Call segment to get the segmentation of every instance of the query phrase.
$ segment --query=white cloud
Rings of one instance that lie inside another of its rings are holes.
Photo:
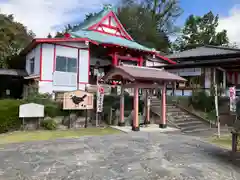
[[[109,0],[69,0],[71,1],[63,0],[8,0],[6,1],[0,2],[0,9],[1,13],[9,14],[13,14],[16,21],[21,22],[35,33],[37,37],[46,37],[50,31],[52,33],[56,32],[56,27],[63,26],[68,23],[76,20],[80,22],[86,13],[95,11],[101,9],[104,3],[112,2]]]
[[[218,30],[221,30],[226,29],[227,31],[228,36],[231,43],[236,43],[240,48],[240,5],[236,5],[229,11],[229,15],[225,17],[220,17],[219,21],[219,25]]]

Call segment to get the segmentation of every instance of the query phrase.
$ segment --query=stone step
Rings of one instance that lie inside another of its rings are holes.
[[[211,128],[213,129],[209,128],[205,127],[205,128],[198,129],[188,130],[182,130],[182,132],[190,134],[199,134],[203,133],[210,134],[214,134],[214,130],[216,129]]]
[[[190,115],[186,112],[181,111],[177,112],[171,112],[167,111],[167,114],[174,117],[177,116]]]
[[[191,131],[192,131],[204,129],[206,129],[210,127],[208,126],[207,125],[202,123],[203,124],[195,125],[190,126],[192,125],[190,125],[186,127],[180,129],[184,132]]]
[[[181,115],[177,115],[173,116],[175,115],[172,116],[175,117],[179,119],[182,119],[180,118],[185,119],[197,119],[197,118],[189,114],[182,114]]]
[[[188,122],[181,122],[175,123],[177,126],[182,127],[194,126],[203,124],[203,122],[199,121],[190,121]]]
[[[201,120],[197,119],[180,119],[174,118],[176,119],[172,118],[174,123],[182,123],[195,122],[201,122]],[[202,123],[203,123],[203,122],[202,121]]]

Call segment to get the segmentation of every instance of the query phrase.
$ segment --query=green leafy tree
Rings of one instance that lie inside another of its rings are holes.
[[[170,46],[169,35],[170,35],[178,30],[174,25],[174,21],[181,15],[182,11],[177,0],[145,0],[141,3],[137,3],[136,1],[130,0],[122,0],[122,4],[121,9],[119,13],[119,19],[125,26],[130,35],[137,41],[142,44],[156,49],[164,52],[168,52]]]
[[[157,49],[165,52],[168,51],[169,45],[169,40],[167,35],[165,32],[158,29],[157,24],[152,18],[152,16],[151,12],[147,9],[139,5],[133,5],[135,6],[121,8],[120,12],[119,12],[118,16],[120,20],[125,27],[127,31],[133,38],[135,40],[139,43],[149,47]]]
[[[179,28],[174,25],[175,21],[183,12],[184,11],[180,8],[179,1],[177,0],[143,0],[144,7],[151,11],[152,15],[152,19],[156,21],[158,28],[168,34],[168,35],[179,31]]]
[[[9,68],[13,64],[11,61],[16,58],[19,53],[29,44],[35,35],[32,31],[28,31],[26,27],[22,24],[18,22],[15,21],[13,15],[10,15],[0,14],[0,68]]]
[[[216,28],[217,28],[219,19],[218,15],[215,16],[211,11],[210,12],[202,16],[203,17],[191,15],[188,17],[182,30],[181,36],[174,42],[172,47],[174,51],[181,51],[193,48],[194,47],[201,45],[211,45],[220,46],[218,45],[228,46],[229,44],[229,40],[227,36],[227,31],[225,30],[220,31],[222,32],[217,32]]]
[[[164,52],[168,52],[170,46],[169,35],[174,32],[176,32],[176,28],[174,25],[174,20],[179,17],[182,11],[179,5],[177,0],[145,0],[141,3],[134,0],[121,0],[118,13],[118,17],[125,28],[130,35],[138,42],[144,45]],[[62,32],[57,32],[56,37],[63,37],[64,33],[70,30],[76,30],[80,24],[73,26],[68,25]],[[98,13],[90,13],[85,16],[85,21],[93,17]]]

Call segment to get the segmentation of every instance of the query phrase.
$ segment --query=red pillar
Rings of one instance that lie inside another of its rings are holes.
[[[138,66],[143,66],[143,60],[142,56],[139,57]]]
[[[119,65],[118,64],[118,61],[117,54],[118,53],[114,52],[112,57],[113,57],[112,61],[112,65],[115,66]]]
[[[138,88],[136,87],[134,87],[134,112],[133,119],[132,130],[134,131],[138,131],[140,130],[139,125],[139,121],[138,117],[139,119],[138,114],[139,110],[138,109],[139,105]]]
[[[166,84],[164,81],[162,88],[161,103],[161,114],[162,116],[161,121],[159,125],[160,128],[165,128],[167,127],[166,118]]]
[[[122,83],[121,89],[120,104],[120,122],[117,124],[120,126],[125,126],[124,117],[124,94],[123,81]]]

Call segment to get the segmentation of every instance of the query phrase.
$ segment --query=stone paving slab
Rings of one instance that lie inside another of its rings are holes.
[[[150,133],[142,132],[125,134],[111,135],[97,137],[83,137],[75,139],[63,139],[51,141],[45,141],[29,143],[2,145],[0,147],[0,180],[80,180],[160,180],[233,180],[240,179],[240,167],[232,164],[229,160],[229,156],[227,151],[200,141],[196,138],[179,134]]]
[[[159,125],[155,124],[151,124],[147,126],[144,126],[140,127],[140,131],[143,132],[167,132],[180,131],[179,129],[170,127],[164,128],[165,129],[159,128]],[[116,126],[110,126],[113,128],[121,131],[126,133],[133,132],[132,130],[132,126],[122,126],[124,127]]]

